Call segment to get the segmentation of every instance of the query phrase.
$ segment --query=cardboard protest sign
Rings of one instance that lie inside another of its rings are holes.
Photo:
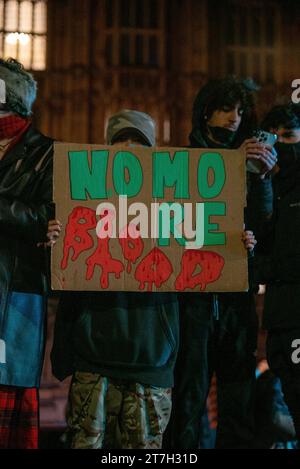
[[[123,147],[119,145],[109,146],[57,143],[55,147],[54,162],[54,201],[56,205],[56,216],[63,224],[62,235],[52,251],[52,288],[56,290],[171,291],[185,292],[192,291],[244,291],[248,288],[247,257],[241,238],[243,227],[245,200],[245,156],[239,151],[212,149]]]

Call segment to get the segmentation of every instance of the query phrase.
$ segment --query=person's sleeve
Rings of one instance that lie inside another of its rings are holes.
[[[41,171],[40,178],[41,178],[35,203],[28,204],[20,199],[13,199],[0,196],[0,231],[16,238],[26,239],[29,242],[36,243],[44,241],[47,231],[48,220],[53,216],[52,189],[52,177],[53,173],[52,166],[52,159],[48,159],[46,166]]]
[[[271,259],[274,230],[274,195],[272,181],[272,177],[267,177],[263,179],[256,175],[247,172],[247,205],[245,217],[246,229],[252,230],[255,236],[257,243],[251,259],[249,259],[249,275],[251,285],[256,289],[259,284],[264,284],[270,279],[272,274]]]
[[[268,229],[273,210],[273,201],[274,197],[271,177],[267,177],[263,179],[256,175],[247,172],[247,206],[245,219],[246,225],[246,229],[253,231],[258,242],[259,243],[264,238],[266,229]]]

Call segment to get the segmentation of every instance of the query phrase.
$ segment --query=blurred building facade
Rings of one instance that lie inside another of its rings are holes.
[[[97,0],[49,0],[48,5],[46,71],[39,72],[40,90],[37,112],[40,125],[45,132],[60,140],[95,143],[103,142],[105,126],[109,115],[121,108],[134,108],[149,112],[157,121],[159,144],[187,145],[190,128],[192,103],[198,90],[207,79],[232,74],[245,77],[253,77],[261,86],[259,100],[259,114],[264,112],[276,101],[281,102],[291,96],[291,81],[300,77],[300,6],[297,0]]]

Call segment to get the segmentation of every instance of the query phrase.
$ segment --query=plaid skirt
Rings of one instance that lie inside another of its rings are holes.
[[[38,407],[38,392],[37,388],[25,388],[0,385],[0,449],[37,449],[38,445],[38,424],[39,420]]]

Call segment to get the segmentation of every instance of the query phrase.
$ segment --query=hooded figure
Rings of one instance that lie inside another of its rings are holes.
[[[20,63],[12,59],[6,60],[0,59],[0,75],[5,84],[5,101],[6,107],[9,111],[26,118],[32,114],[32,106],[36,98],[37,90],[37,84],[32,75],[24,70]]]
[[[37,246],[45,238],[48,220],[52,212],[52,157],[53,149],[52,140],[44,136],[34,129],[28,116],[32,113],[31,108],[36,96],[36,83],[31,75],[25,71],[20,63],[12,59],[5,61],[0,59],[0,78],[5,94],[5,102],[0,105],[0,285],[0,448],[36,448],[38,443],[38,390],[43,362],[46,304],[45,300],[46,286],[46,255],[44,249]]]
[[[109,120],[106,135],[106,140],[109,145],[113,145],[116,141],[119,142],[126,140],[130,136],[136,136],[140,141],[140,142],[146,146],[155,146],[155,124],[152,118],[147,114],[139,111],[131,110],[122,110],[122,111],[112,116]]]
[[[254,108],[254,104],[253,91],[257,90],[255,83],[250,80],[238,80],[233,77],[222,79],[209,81],[206,85],[201,88],[195,99],[193,106],[192,125],[192,130],[189,137],[190,141],[192,147],[211,147],[238,148],[246,138],[252,137],[256,124],[256,118]],[[242,118],[237,130],[230,130],[230,128],[215,126],[209,126],[209,121],[215,111],[221,110],[228,111],[232,110],[237,104],[242,112]],[[210,131],[217,138],[215,142],[209,135]]]
[[[244,448],[251,447],[255,432],[254,422],[255,356],[257,337],[257,323],[253,292],[250,288],[249,292],[235,293],[184,293],[179,295],[180,316],[180,346],[176,365],[174,394],[172,414],[165,448],[191,450],[199,447],[201,420],[205,412],[206,402],[213,373],[217,375],[218,411],[218,423],[216,443],[217,448]],[[251,81],[244,81],[231,77],[211,81],[200,90],[194,102],[190,140],[192,148],[237,148],[252,135],[255,124],[254,102],[253,93],[255,87]],[[248,201],[251,192],[257,195],[251,204],[254,217],[248,219],[249,229],[253,229],[251,224],[256,215],[270,211],[271,182],[258,177],[248,183]],[[246,155],[258,152],[263,155],[263,147],[255,141],[250,140],[246,142]]]
[[[68,448],[111,448],[134,449],[161,448],[162,436],[168,422],[171,410],[171,389],[174,380],[173,375],[178,346],[178,308],[176,293],[103,292],[65,292],[61,297],[56,320],[53,349],[51,355],[53,373],[60,381],[72,373],[73,377],[69,397],[67,416],[68,427],[67,434]],[[131,144],[151,146],[155,144],[155,124],[151,117],[144,113],[132,110],[124,110],[110,118],[107,130],[107,142],[114,144]]]
[[[276,174],[273,178],[274,204],[272,216],[265,225],[265,237],[261,240],[257,263],[260,276],[259,280],[267,284],[266,289],[263,317],[264,328],[268,331],[267,347],[267,358],[270,369],[280,379],[285,400],[293,419],[299,446],[300,436],[300,410],[299,406],[300,392],[300,363],[299,359],[300,345],[300,250],[299,246],[300,228],[300,118],[299,105],[290,104],[275,107],[268,113],[263,122],[264,129],[277,133],[278,141],[276,148],[278,155],[278,166]]]

